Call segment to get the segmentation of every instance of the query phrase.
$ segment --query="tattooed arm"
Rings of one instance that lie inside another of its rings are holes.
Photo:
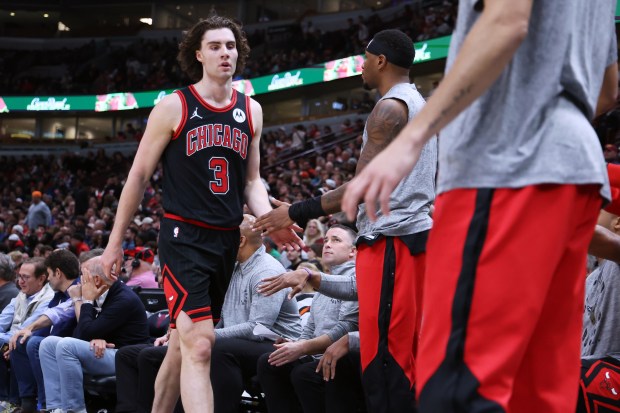
[[[386,99],[379,102],[370,114],[367,120],[366,127],[368,139],[363,149],[356,167],[356,175],[358,175],[382,150],[386,148],[405,126],[408,120],[408,109],[404,102],[394,99]],[[321,196],[321,205],[325,212],[329,214],[341,211],[341,204],[342,198],[346,190],[347,182],[345,184]]]
[[[451,121],[493,84],[508,64],[527,34],[533,0],[514,1],[510,0],[486,1],[481,15],[468,34],[450,70],[425,106],[411,122],[404,128],[391,145],[348,185],[343,199],[342,208],[350,219],[355,216],[358,204],[362,198],[366,204],[368,214],[371,219],[375,218],[375,203],[379,199],[383,213],[389,214],[388,206],[390,194],[400,181],[415,165],[425,143]]]

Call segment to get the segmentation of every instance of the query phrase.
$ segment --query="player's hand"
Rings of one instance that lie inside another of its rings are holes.
[[[303,343],[298,341],[299,342],[288,342],[280,344],[274,344],[276,350],[269,355],[268,361],[270,365],[277,366],[281,366],[285,364],[289,363],[298,359],[304,355],[303,348]]]
[[[316,373],[322,374],[324,381],[332,380],[335,378],[337,361],[350,352],[349,351],[349,343],[348,334],[346,334],[327,348],[316,368]]]
[[[341,205],[349,220],[354,221],[358,210],[358,206],[362,200],[365,204],[366,212],[372,221],[376,221],[377,202],[379,202],[381,210],[384,215],[389,215],[389,203],[390,195],[403,178],[410,172],[419,158],[423,145],[415,145],[415,141],[408,136],[404,136],[402,133],[384,150],[379,154],[348,184],[343,197]]]
[[[289,228],[279,229],[281,230],[274,231],[269,234],[271,238],[276,244],[279,247],[283,247],[289,250],[299,250],[305,247],[305,244],[293,230]]]
[[[263,235],[268,235],[273,231],[281,229],[289,228],[296,232],[303,232],[303,229],[294,223],[290,218],[288,212],[291,204],[278,200],[270,196],[269,200],[276,208],[256,219],[252,227],[253,231],[263,231]]]
[[[118,245],[113,245],[110,242],[101,256],[101,261],[103,268],[104,274],[108,277],[113,280],[117,280],[123,266],[123,262],[124,258],[123,251],[120,244]]]
[[[17,342],[19,339],[20,344],[24,344],[28,338],[32,335],[32,331],[26,328],[18,331],[13,334],[8,343],[10,352],[16,348]]]
[[[93,351],[96,358],[102,358],[105,352],[106,348],[113,348],[116,346],[112,343],[107,343],[105,340],[101,339],[94,339],[90,341],[90,350]]]
[[[156,339],[154,343],[154,346],[166,346],[168,343],[170,336],[170,331],[168,331],[165,335]]]
[[[288,298],[291,299],[305,287],[308,276],[308,273],[304,270],[301,269],[281,274],[278,276],[266,278],[262,280],[258,288],[258,292],[266,296],[269,296],[283,289],[291,287],[292,291],[288,294]]]

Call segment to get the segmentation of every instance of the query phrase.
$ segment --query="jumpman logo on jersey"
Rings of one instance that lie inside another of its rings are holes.
[[[199,115],[197,111],[197,107],[196,107],[191,117],[189,118],[192,119],[196,117],[202,119],[203,119],[202,116]]]

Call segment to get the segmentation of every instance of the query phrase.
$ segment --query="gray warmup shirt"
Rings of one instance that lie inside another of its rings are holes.
[[[278,261],[266,252],[262,245],[249,259],[242,263],[236,263],[224,301],[222,309],[222,317],[215,330],[216,338],[241,338],[260,342],[262,338],[254,335],[253,330],[258,322],[283,337],[296,340],[301,333],[301,323],[296,300],[290,300],[286,297],[290,293],[290,288],[278,292],[270,296],[265,296],[257,292],[258,285],[266,278],[282,274],[287,271]]]
[[[409,235],[428,230],[432,227],[432,220],[429,214],[430,206],[433,202],[435,197],[435,179],[437,164],[437,140],[434,136],[424,147],[419,160],[409,175],[402,180],[392,193],[389,201],[390,213],[387,217],[377,210],[377,221],[373,222],[367,217],[365,205],[361,204],[358,208],[357,224],[359,237],[373,237],[380,234],[386,236],[400,236]],[[406,103],[408,110],[408,119],[410,120],[424,107],[425,101],[413,84],[400,83],[393,86],[378,102],[387,99],[396,99]],[[367,130],[366,126],[363,133],[363,141],[362,152],[368,140]]]
[[[611,353],[620,353],[620,343],[618,339],[620,335],[620,299],[620,265],[614,262],[605,260],[600,266],[586,278],[586,294],[583,321],[582,348],[582,358],[592,357],[601,358]]]
[[[528,34],[508,66],[488,91],[478,99],[441,132],[439,146],[438,194],[456,188],[507,187],[514,188],[545,183],[566,184],[601,184],[601,196],[610,199],[609,187],[605,164],[599,142],[590,122],[594,114],[606,67],[618,60],[614,20],[615,0],[577,0],[567,1],[541,0],[533,2]],[[449,72],[465,37],[477,20],[480,13],[474,10],[475,0],[461,0],[445,72]]]
[[[357,301],[344,301],[337,299],[328,297],[320,293],[315,293],[311,307],[310,316],[301,336],[300,339],[310,339],[325,335],[329,336],[333,343],[349,332],[358,330],[359,306]],[[355,277],[355,261],[348,261],[340,265],[335,266],[331,269],[334,274],[344,278]]]

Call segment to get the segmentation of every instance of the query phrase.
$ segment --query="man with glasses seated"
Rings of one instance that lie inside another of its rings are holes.
[[[14,333],[26,327],[38,318],[48,306],[53,297],[54,292],[47,282],[47,269],[42,258],[32,258],[27,260],[21,265],[18,275],[18,284],[21,291],[0,314],[0,343],[3,353],[8,352],[8,343]],[[7,363],[0,361],[0,407],[6,409],[11,409],[12,405],[20,403],[16,386],[10,387],[11,379]]]
[[[37,402],[42,407],[46,405],[43,377],[38,354],[40,343],[48,335],[63,337],[71,336],[77,323],[73,302],[70,298],[70,290],[79,288],[80,263],[77,257],[68,250],[61,249],[53,251],[46,259],[44,263],[47,268],[48,280],[49,285],[55,293],[53,298],[40,317],[24,328],[14,333],[9,342],[10,360],[11,368],[17,380],[21,402],[21,413],[34,413],[37,409]],[[98,252],[95,250],[81,255],[91,257]]]

